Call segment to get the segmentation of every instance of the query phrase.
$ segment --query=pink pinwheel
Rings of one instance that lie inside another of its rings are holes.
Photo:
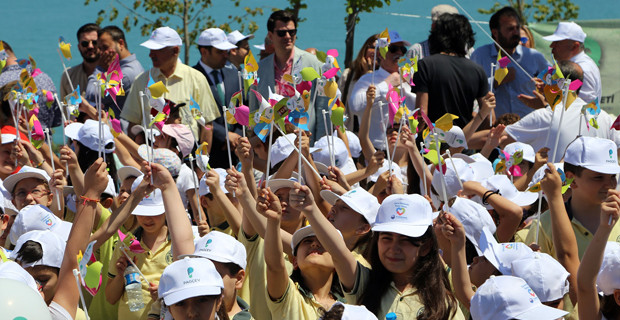
[[[389,125],[393,125],[395,115],[396,115],[400,106],[400,105],[405,98],[400,96],[397,90],[390,84],[388,84],[388,89],[387,98],[389,110]]]
[[[128,246],[130,251],[134,253],[142,253],[146,252],[142,247],[139,241],[134,238],[131,238],[129,246]],[[117,230],[119,237],[121,242],[125,242],[124,241],[127,236],[119,230]]]

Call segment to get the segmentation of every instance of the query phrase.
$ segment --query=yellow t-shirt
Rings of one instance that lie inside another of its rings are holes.
[[[216,226],[211,227],[210,230],[211,231],[218,231],[226,234],[231,236],[235,238],[237,238],[237,235],[235,235],[232,229],[232,228],[227,221],[224,221],[224,222]]]
[[[130,252],[129,255],[133,260],[133,256],[137,257],[136,265],[144,275],[149,283],[158,284],[162,273],[167,266],[173,262],[173,257],[171,249],[171,242],[169,238],[154,252],[150,251],[141,241],[140,243],[145,253],[136,253]],[[118,319],[129,320],[135,319],[146,320],[149,315],[149,312],[153,303],[146,283],[142,280],[142,287],[143,299],[145,303],[145,308],[135,312],[131,312],[127,303],[127,297],[125,291],[118,303]],[[114,251],[111,262],[116,262],[118,258],[122,255],[121,246],[117,245]],[[108,277],[113,279],[116,275],[116,270],[115,263],[110,263],[108,270]],[[140,239],[141,228],[138,228],[135,232],[137,239]],[[124,242],[128,245],[131,233],[130,232]]]
[[[322,315],[323,310],[325,309],[321,304],[316,301],[311,293],[301,292],[303,291],[298,284],[289,278],[289,282],[286,291],[282,297],[275,301],[267,297],[267,305],[271,313],[271,319],[288,319],[311,320],[319,319]],[[269,297],[269,294],[265,286],[264,292],[265,296]]]
[[[392,282],[389,289],[385,295],[381,297],[380,307],[379,311],[376,315],[378,319],[385,319],[387,313],[393,312],[397,315],[397,319],[412,319],[412,316],[416,317],[424,311],[424,306],[420,300],[416,289],[412,288],[400,292]],[[371,280],[369,278],[371,270],[358,263],[357,268],[356,280],[354,286],[350,292],[345,292],[346,302],[350,304],[356,304],[359,299],[363,294]],[[455,316],[449,319],[462,320],[466,320],[458,307]]]
[[[551,216],[550,211],[545,211],[540,218],[540,226],[538,244],[540,247],[541,252],[547,253],[557,259],[554,248],[552,235]],[[581,259],[593,237],[593,234],[589,231],[576,219],[572,217],[571,222],[577,241],[579,258]],[[537,221],[533,221],[529,229],[525,242],[527,244],[535,242],[536,236]],[[616,224],[612,230],[608,239],[608,241],[620,243],[620,224]],[[570,205],[567,203],[566,208],[570,216]],[[597,217],[593,217],[593,219],[599,219],[598,215]]]
[[[178,61],[177,62],[174,73],[167,79],[158,68],[152,68],[138,76],[133,83],[128,95],[121,113],[121,117],[132,123],[139,124],[143,123],[139,91],[145,91],[150,75],[155,82],[162,81],[169,92],[163,93],[163,98],[168,99],[177,104],[186,103],[186,105],[180,108],[180,115],[183,123],[189,126],[195,137],[199,136],[198,125],[191,113],[189,106],[191,97],[196,101],[206,122],[211,122],[221,115],[214,99],[210,88],[206,79],[203,74],[199,71]],[[144,112],[149,112],[150,108],[149,103],[144,103]]]

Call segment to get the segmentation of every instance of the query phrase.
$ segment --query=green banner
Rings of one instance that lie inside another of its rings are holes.
[[[600,70],[602,85],[602,97],[600,103],[601,107],[607,112],[613,115],[620,115],[620,61],[618,61],[620,50],[620,20],[589,20],[585,21],[576,21],[582,28],[587,35],[586,40],[584,44],[586,52],[597,64]],[[541,38],[553,33],[557,27],[557,23],[542,23],[529,25],[534,35],[535,45],[536,49],[545,55],[549,62],[551,60],[551,51],[549,47],[550,42]]]

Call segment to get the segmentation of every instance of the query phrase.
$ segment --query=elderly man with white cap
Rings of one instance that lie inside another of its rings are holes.
[[[558,61],[562,61],[569,60],[578,64],[583,70],[583,83],[578,96],[588,103],[597,99],[601,100],[602,92],[602,88],[600,72],[596,64],[584,51],[584,43],[586,38],[586,34],[579,25],[574,22],[560,22],[552,35],[542,38],[548,41],[553,41],[550,45],[554,58]]]
[[[198,46],[201,57],[197,64],[192,67],[201,72],[206,78],[213,93],[218,109],[229,105],[232,95],[240,90],[239,81],[237,70],[234,66],[227,64],[227,60],[232,49],[238,48],[229,41],[224,31],[218,28],[210,28],[202,31],[198,39]],[[242,126],[238,124],[226,126],[225,117],[222,115],[213,121],[213,137],[211,145],[212,152],[209,164],[213,167],[226,168],[229,166],[227,154],[227,147],[226,134],[228,134],[230,139],[232,150],[233,166],[237,161],[234,151],[238,140],[242,134]]]
[[[142,108],[140,92],[145,92],[150,78],[155,82],[162,81],[168,92],[163,93],[163,98],[171,100],[177,104],[186,103],[187,105],[180,108],[181,121],[190,127],[194,136],[201,142],[208,142],[210,147],[213,134],[212,121],[221,115],[205,77],[198,71],[182,63],[179,59],[180,48],[183,42],[177,32],[169,27],[160,27],[153,31],[149,40],[140,45],[150,49],[150,56],[154,67],[137,77],[131,88],[120,116],[130,122],[130,130],[132,126],[143,123],[143,114],[149,114],[151,108],[144,99],[144,110]],[[205,121],[205,126],[198,123],[191,114],[189,106],[192,99],[199,105],[200,112]]]
[[[250,49],[249,44],[249,40],[254,39],[254,34],[244,35],[237,30],[235,30],[227,35],[228,41],[236,46],[238,48],[234,48],[229,51],[228,61],[238,69],[240,68],[240,65],[244,63],[245,58],[249,52]]]

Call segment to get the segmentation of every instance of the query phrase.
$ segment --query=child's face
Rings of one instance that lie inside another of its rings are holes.
[[[573,195],[578,197],[586,201],[590,201],[596,205],[601,204],[607,197],[607,193],[609,189],[615,189],[617,184],[616,175],[599,173],[588,169],[584,169],[579,176],[575,175],[570,172],[567,173],[567,178],[574,177],[574,181],[570,188],[573,190]]]
[[[295,257],[294,266],[303,270],[311,266],[314,267],[322,267],[328,269],[335,269],[331,255],[323,247],[315,235],[305,238],[299,243]]]
[[[125,179],[122,183],[120,187],[118,196],[117,197],[119,206],[123,204],[129,197],[131,194],[131,187],[136,178],[137,177],[130,177]]]
[[[215,315],[220,306],[222,300],[220,296],[199,296],[186,299],[170,306],[169,305],[169,310],[175,320],[197,319],[204,320],[211,320],[215,319]]]
[[[333,225],[337,229],[341,232],[343,237],[345,241],[358,235],[363,235],[355,232],[361,229],[366,223],[361,215],[352,209],[346,204],[342,200],[338,200],[328,213],[327,218]]]
[[[386,269],[393,274],[403,274],[412,272],[413,269],[418,256],[420,252],[420,247],[422,243],[413,243],[409,237],[397,233],[387,232],[380,232],[377,244],[378,248],[378,254],[381,262]]]
[[[29,267],[25,269],[40,285],[43,293],[45,302],[49,305],[52,301],[54,297],[56,289],[58,278],[58,272],[56,268],[46,266],[38,265],[37,266]]]
[[[472,264],[469,267],[469,273],[472,284],[478,287],[482,285],[491,275],[495,274],[498,270],[494,267],[492,263],[487,260],[484,256],[474,257]]]
[[[286,225],[287,226],[292,226],[297,227],[301,220],[301,212],[298,210],[288,205],[289,199],[289,193],[292,188],[281,188],[277,190],[276,189],[275,194],[281,202],[282,210],[282,225],[284,229]]]
[[[165,224],[165,217],[164,213],[156,216],[143,216],[137,215],[136,217],[139,224],[144,230],[145,231],[149,233],[154,233],[159,231]]]
[[[26,206],[39,204],[45,206],[51,205],[52,200],[52,196],[46,183],[39,179],[35,178],[26,178],[17,183],[13,191],[13,203],[18,210],[22,209]]]

